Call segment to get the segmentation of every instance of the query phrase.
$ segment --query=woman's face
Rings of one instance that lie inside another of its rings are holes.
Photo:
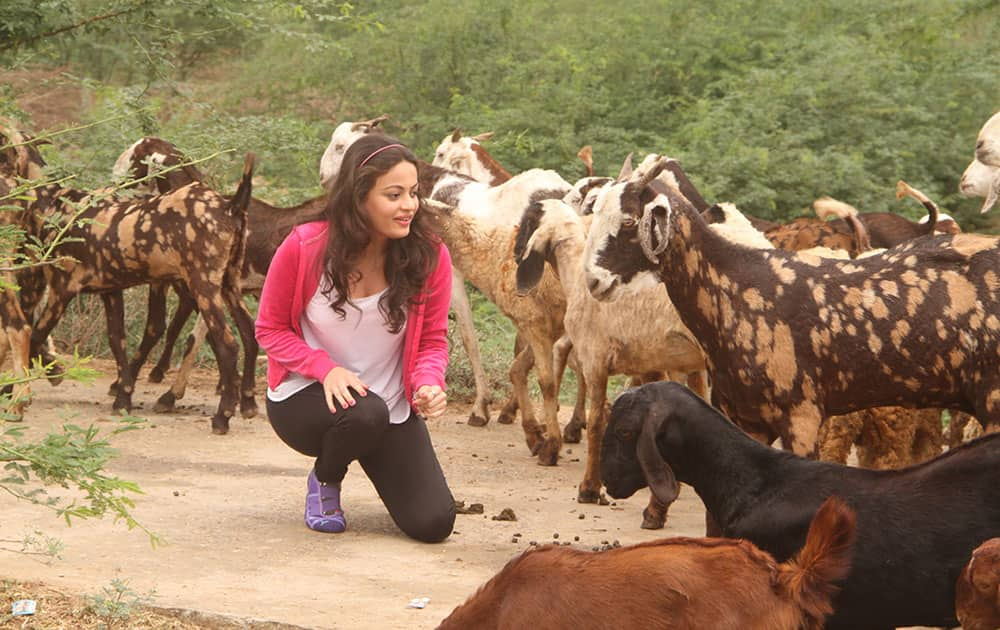
[[[373,236],[376,240],[403,238],[409,234],[411,222],[419,206],[417,193],[418,187],[417,171],[415,165],[405,160],[397,164],[377,179],[363,202],[364,209],[367,211]]]

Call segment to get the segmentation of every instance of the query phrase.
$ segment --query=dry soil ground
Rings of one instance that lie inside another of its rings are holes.
[[[432,437],[456,500],[484,505],[484,514],[458,515],[454,534],[443,544],[427,545],[411,541],[396,529],[360,467],[353,465],[345,482],[345,507],[350,529],[342,535],[322,535],[306,529],[302,522],[305,480],[311,462],[277,440],[265,418],[233,419],[230,435],[211,436],[207,419],[216,406],[215,375],[202,371],[189,389],[180,412],[164,416],[147,412],[166,385],[138,384],[135,414],[149,419],[149,428],[116,437],[119,454],[110,471],[140,484],[145,493],[136,499],[135,517],[168,542],[155,550],[143,533],[109,521],[77,521],[68,529],[48,511],[0,495],[0,529],[7,540],[38,529],[64,541],[63,559],[50,562],[0,550],[0,578],[37,582],[71,593],[97,594],[115,578],[128,579],[131,590],[143,594],[155,589],[154,605],[318,628],[431,628],[529,543],[567,542],[586,549],[617,541],[624,545],[667,535],[702,535],[705,510],[689,487],[673,507],[667,529],[653,532],[639,529],[646,493],[606,506],[577,504],[576,487],[582,476],[586,444],[566,446],[558,467],[540,467],[528,454],[519,425],[466,426],[466,409],[453,405],[442,419],[431,422]],[[109,426],[111,399],[106,396],[109,375],[88,386],[67,381],[55,388],[40,383],[24,424],[34,434],[68,421]],[[507,507],[518,517],[514,522],[491,519]],[[425,609],[406,608],[417,597],[430,597]],[[10,601],[3,601],[1,613],[9,612]],[[110,364],[97,364],[110,375]]]

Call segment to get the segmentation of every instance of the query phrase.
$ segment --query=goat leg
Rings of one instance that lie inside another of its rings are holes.
[[[166,285],[159,283],[150,283],[148,287],[147,310],[147,320],[139,347],[128,367],[133,384],[137,379],[139,371],[152,349],[162,336],[166,326]],[[117,379],[109,387],[108,396],[116,396],[119,383]]]
[[[240,387],[240,413],[243,418],[251,418],[257,415],[258,409],[254,394],[255,386],[255,380],[256,360],[259,348],[254,333],[254,321],[242,299],[241,291],[231,289],[224,292],[230,313],[237,326],[244,353],[242,380]]]
[[[483,367],[478,341],[472,319],[471,309],[466,291],[464,278],[457,268],[452,269],[452,289],[451,306],[456,318],[457,326],[462,343],[468,357],[475,383],[476,397],[467,423],[471,426],[485,426],[490,419],[488,406],[490,399],[488,380]]]
[[[178,285],[174,285],[178,296],[178,303],[164,339],[164,348],[158,361],[149,374],[147,378],[150,383],[161,383],[166,373],[169,369],[173,350],[186,322],[194,311],[196,306],[186,289]]]
[[[500,424],[511,424],[515,421],[516,414],[520,406],[520,402],[518,398],[518,383],[513,382],[514,364],[511,366],[511,377],[513,386],[511,395],[503,405],[497,420]],[[517,334],[515,338],[514,355],[514,363],[516,363],[519,359],[528,362],[523,368],[523,386],[527,388],[527,374],[534,365],[534,357],[529,348],[527,351],[527,356],[523,356],[526,345],[520,334]]]
[[[127,358],[124,319],[124,300],[121,290],[100,293],[104,307],[106,318],[109,340],[109,346],[117,366],[119,387],[118,385],[112,409],[119,411],[130,412],[132,407],[131,397],[134,390],[134,383]]]

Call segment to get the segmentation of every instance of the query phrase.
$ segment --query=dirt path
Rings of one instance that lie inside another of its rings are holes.
[[[134,414],[150,419],[150,428],[120,436],[116,442],[121,454],[111,468],[116,475],[138,482],[146,494],[137,498],[135,516],[169,543],[153,550],[144,534],[107,521],[77,522],[68,529],[44,510],[0,496],[0,529],[8,539],[39,528],[67,545],[62,559],[49,564],[0,550],[0,577],[35,580],[84,594],[97,593],[115,577],[129,580],[131,589],[141,594],[155,588],[155,604],[287,623],[312,628],[431,628],[530,542],[568,542],[585,549],[616,541],[626,544],[668,535],[702,535],[704,508],[689,487],[673,507],[667,529],[655,533],[639,529],[646,493],[607,507],[576,503],[576,487],[582,476],[585,444],[568,445],[558,468],[539,467],[528,454],[519,426],[467,427],[465,409],[454,408],[442,419],[432,422],[431,433],[456,500],[485,505],[483,515],[459,515],[454,534],[442,545],[423,545],[406,538],[395,527],[360,467],[353,465],[345,482],[345,507],[350,529],[343,535],[322,535],[307,530],[302,522],[305,480],[311,461],[281,444],[264,418],[234,419],[229,436],[211,436],[207,419],[216,406],[213,375],[203,371],[191,385],[180,412],[169,415],[146,413],[165,386],[140,382],[134,401],[142,406]],[[25,425],[41,432],[68,419],[79,424],[110,418],[109,376],[88,385],[66,382],[55,388],[40,384]],[[515,522],[494,521],[491,517],[510,507],[519,519]],[[415,597],[431,598],[423,611],[405,607]]]

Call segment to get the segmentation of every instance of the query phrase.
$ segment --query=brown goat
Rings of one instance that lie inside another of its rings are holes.
[[[539,630],[573,628],[606,629],[629,628],[680,630],[710,628],[714,630],[808,630],[822,628],[826,617],[832,613],[831,599],[837,590],[836,583],[849,574],[855,536],[855,514],[844,502],[832,496],[815,513],[801,552],[783,564],[746,540],[710,538],[671,538],[599,552],[588,552],[553,545],[527,551],[511,562],[441,623],[439,630],[474,628],[489,630],[532,628]]]
[[[1000,627],[1000,538],[991,538],[974,550],[968,563],[962,570],[956,582],[956,597],[955,601],[956,615],[964,630],[995,630]]]

